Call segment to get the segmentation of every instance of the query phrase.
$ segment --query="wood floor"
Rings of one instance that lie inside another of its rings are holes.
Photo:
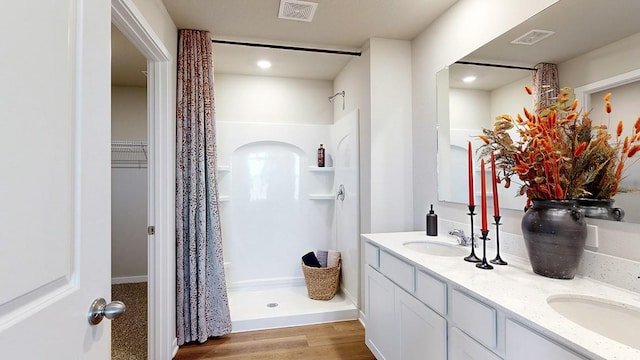
[[[210,339],[205,344],[190,344],[181,346],[174,360],[224,359],[229,360],[233,359],[278,360],[322,359],[327,360],[335,359],[354,360],[376,360],[364,343],[364,329],[358,321],[347,321],[334,323],[230,334],[219,338]]]

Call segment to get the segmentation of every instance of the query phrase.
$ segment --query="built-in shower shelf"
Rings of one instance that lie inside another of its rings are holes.
[[[335,197],[335,195],[333,194],[309,194],[309,199],[312,200],[333,200]]]
[[[333,172],[335,168],[331,167],[322,167],[310,166],[309,169],[309,171],[314,172]]]
[[[222,195],[218,196],[218,201],[221,202],[227,202],[231,200],[231,197],[227,195]]]

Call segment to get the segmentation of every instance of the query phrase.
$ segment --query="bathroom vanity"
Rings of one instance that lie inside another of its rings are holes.
[[[426,237],[423,232],[362,234],[363,247],[365,254],[365,287],[366,343],[378,360],[440,359],[525,360],[529,359],[562,360],[585,359],[640,359],[640,336],[636,333],[640,326],[640,295],[580,276],[570,280],[551,279],[534,274],[525,260],[503,255],[510,265],[496,267],[492,270],[483,270],[462,259],[461,248],[451,236]]]

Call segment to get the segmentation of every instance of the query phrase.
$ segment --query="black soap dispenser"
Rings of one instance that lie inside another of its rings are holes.
[[[429,212],[426,216],[426,235],[429,236],[436,236],[438,235],[438,231],[437,214],[436,215],[433,209],[433,205],[431,203],[430,207],[431,207]]]

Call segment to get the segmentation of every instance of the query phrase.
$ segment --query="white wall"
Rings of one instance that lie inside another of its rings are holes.
[[[146,104],[147,96],[146,87],[111,86],[111,101],[112,121],[111,134],[112,140],[116,140],[121,141],[128,140],[147,141],[147,124],[146,120],[147,112]]]
[[[360,57],[353,57],[334,80],[333,93],[345,90],[345,107],[343,111],[341,101],[334,102],[333,119],[338,119],[354,110],[359,109],[360,176],[359,182],[360,188],[360,232],[365,233],[371,232],[371,158],[366,155],[370,153],[371,144],[370,133],[371,104],[370,82],[370,52],[367,46]]]
[[[333,124],[332,106],[328,99],[333,93],[333,86],[332,81],[285,78],[277,77],[240,75],[215,73],[214,86],[216,105],[216,121],[249,122],[290,123],[299,124]],[[335,102],[341,104],[341,98],[337,97]]]
[[[371,112],[371,126],[370,131],[371,147],[370,151],[371,171],[371,232],[387,232],[412,230],[413,200],[411,136],[411,44],[407,41],[391,40],[375,38],[370,40]]]
[[[558,64],[559,83],[561,87],[568,86],[574,88],[588,84],[620,74],[628,72],[640,68],[640,33],[623,39],[565,62]]]
[[[112,250],[111,263],[111,272],[112,278],[122,278],[143,277],[147,275],[147,196],[148,192],[146,168],[112,168],[111,175],[111,246]],[[112,140],[116,141],[127,140],[147,141],[147,133],[146,88],[136,87],[112,87],[111,110],[112,117],[111,122]],[[121,281],[127,281],[127,279],[117,279]]]
[[[413,170],[414,192],[414,229],[425,229],[424,217],[430,203],[439,204],[433,207],[441,217],[462,222],[468,222],[464,205],[437,202],[437,171],[436,164],[437,150],[436,117],[436,72],[466,55],[555,2],[555,0],[525,1],[495,0],[478,1],[472,0],[460,0],[412,41],[412,60],[413,82],[412,100],[413,112]],[[520,234],[520,224],[521,212],[504,211],[504,230]]]
[[[471,129],[476,130],[479,134],[482,129],[491,126],[491,92],[482,90],[458,89],[452,87],[449,91],[449,125],[451,129]]]

